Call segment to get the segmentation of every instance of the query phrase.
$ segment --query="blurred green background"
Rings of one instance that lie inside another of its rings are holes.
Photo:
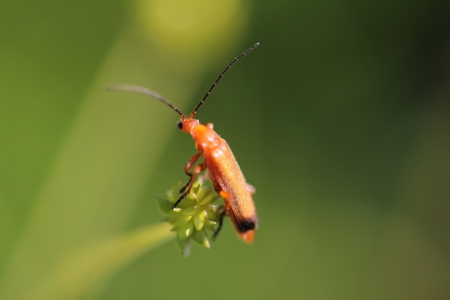
[[[450,2],[442,0],[394,1],[215,1],[200,0],[70,1],[1,1],[0,7],[0,299],[450,299]],[[262,45],[232,68],[196,116],[203,122],[213,122],[218,133],[228,141],[249,183],[256,187],[255,199],[261,223],[253,246],[239,241],[229,221],[210,250],[195,246],[189,259],[180,255],[173,240],[167,241],[167,228],[159,228],[160,218],[153,196],[162,196],[179,178],[186,179],[182,168],[195,151],[191,138],[176,128],[177,115],[162,104],[139,95],[107,92],[103,88],[110,83],[132,83],[146,86],[166,96],[185,113],[190,112],[228,62],[257,41]]]

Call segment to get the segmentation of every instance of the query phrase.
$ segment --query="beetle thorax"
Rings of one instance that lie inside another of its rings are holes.
[[[216,132],[212,129],[206,126],[201,124],[197,124],[192,128],[191,135],[193,139],[194,139],[196,143],[196,147],[198,151],[203,152],[205,149],[212,148],[216,147],[218,142],[218,136]]]

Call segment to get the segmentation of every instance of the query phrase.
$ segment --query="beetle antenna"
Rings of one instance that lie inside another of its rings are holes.
[[[213,84],[203,98],[198,104],[197,106],[190,115],[190,119],[194,117],[198,110],[203,104],[208,97],[216,86],[219,81],[221,80],[224,75],[237,61],[245,56],[255,49],[260,44],[258,43],[257,43],[250,48],[237,57],[226,67]]]
[[[184,114],[176,107],[170,102],[161,95],[147,88],[140,86],[128,84],[113,84],[115,85],[110,85],[105,89],[110,90],[119,91],[130,92],[134,92],[146,95],[161,101],[162,102],[171,108],[175,111],[184,119]]]

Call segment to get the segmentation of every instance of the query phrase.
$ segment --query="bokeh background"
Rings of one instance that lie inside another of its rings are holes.
[[[0,299],[450,299],[450,2],[442,0],[392,1],[220,1],[192,0],[78,1],[0,1]],[[108,251],[114,252],[130,236],[161,221],[153,196],[162,196],[180,178],[185,179],[182,168],[195,151],[191,138],[176,129],[177,115],[162,104],[140,95],[108,92],[103,89],[108,83],[133,83],[146,86],[166,96],[184,112],[189,113],[229,61],[257,41],[262,45],[232,68],[197,115],[202,122],[213,122],[217,131],[228,141],[248,181],[256,187],[255,199],[261,223],[254,244],[248,245],[238,240],[229,221],[210,250],[194,246],[190,257],[184,258],[165,232],[155,245],[130,254],[120,251],[122,258],[98,265]]]

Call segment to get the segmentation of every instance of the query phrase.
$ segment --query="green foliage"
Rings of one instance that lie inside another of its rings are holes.
[[[191,240],[207,248],[210,248],[210,242],[208,236],[213,234],[219,221],[221,210],[215,203],[218,197],[213,188],[209,186],[205,186],[203,178],[199,178],[193,185],[190,193],[180,203],[177,208],[172,209],[173,204],[179,199],[180,195],[179,190],[185,185],[180,181],[167,192],[168,200],[158,198],[156,199],[160,212],[166,216],[165,221],[173,225],[172,231],[177,233],[176,238],[177,244],[183,255],[188,256],[190,251]]]

